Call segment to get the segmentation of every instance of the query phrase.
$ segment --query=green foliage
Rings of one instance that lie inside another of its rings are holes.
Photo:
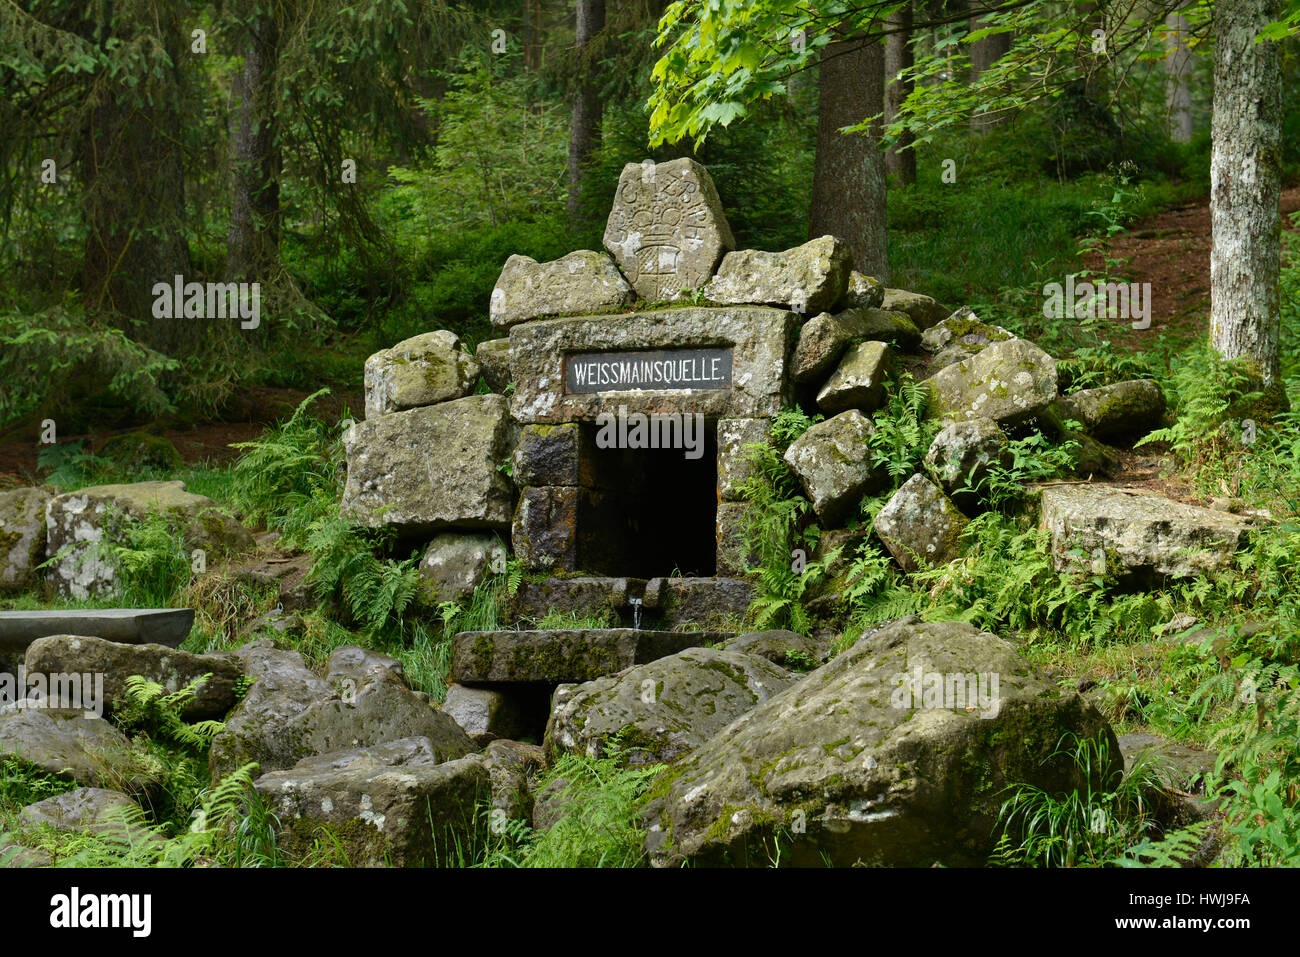
[[[901,378],[891,384],[887,403],[874,416],[875,432],[869,440],[874,465],[886,467],[895,487],[915,472],[940,427],[936,420],[926,421],[925,416],[930,387],[905,373]]]
[[[181,716],[183,706],[195,697],[197,691],[212,677],[210,673],[197,679],[180,689],[169,693],[158,683],[139,675],[128,676],[124,684],[125,705],[115,715],[117,723],[126,730],[147,733],[152,739],[197,752],[206,750],[215,736],[225,727],[223,721],[205,720],[192,724],[185,721]]]
[[[1252,376],[1243,361],[1226,361],[1204,345],[1190,352],[1174,370],[1171,381],[1174,396],[1172,402],[1176,417],[1173,426],[1153,431],[1137,443],[1137,447],[1158,442],[1168,442],[1182,464],[1200,466],[1202,478],[1207,476],[1206,466],[1220,465],[1241,455],[1265,423],[1252,423],[1253,428],[1238,420],[1238,410],[1260,398],[1261,393],[1252,390]]]
[[[114,464],[109,460],[86,450],[84,438],[46,446],[38,453],[37,463],[39,468],[47,471],[43,482],[68,490],[77,489],[98,482],[98,477]]]
[[[342,442],[320,422],[307,415],[309,404],[330,390],[322,389],[303,400],[289,419],[271,430],[260,440],[232,445],[243,453],[232,469],[229,492],[232,502],[243,511],[249,521],[282,531],[285,547],[303,546],[310,529],[336,514],[342,490],[339,474],[342,463]]]
[[[117,589],[124,604],[136,607],[174,607],[190,579],[191,561],[180,529],[166,515],[152,510],[141,520],[132,520],[120,515],[109,515],[105,523],[106,532],[102,547],[109,561],[115,568]]]
[[[398,184],[385,201],[405,208],[406,221],[401,227],[408,244],[417,244],[428,233],[557,215],[563,211],[567,185],[566,170],[568,114],[560,104],[531,96],[532,76],[512,69],[511,57],[467,46],[456,71],[445,73],[447,93],[438,99],[422,99],[419,103],[439,132],[432,168],[428,171],[394,166],[388,173]]]
[[[1078,442],[1072,439],[1056,445],[1040,433],[1035,432],[1008,443],[1009,462],[993,462],[979,479],[973,482],[970,475],[962,487],[986,500],[991,507],[1006,510],[1023,501],[1028,484],[1054,478],[1074,467],[1077,460]]]
[[[549,798],[560,814],[548,830],[537,832],[517,823],[501,829],[500,839],[485,858],[482,866],[506,866],[547,868],[566,867],[636,867],[645,864],[644,831],[638,820],[638,811],[648,787],[664,768],[660,765],[625,767],[626,753],[618,735],[607,744],[603,757],[595,758],[574,754],[561,755],[537,782],[537,794],[552,786]]]
[[[306,544],[314,559],[307,582],[321,598],[341,597],[352,618],[370,636],[390,625],[400,625],[404,613],[419,592],[419,552],[402,561],[376,557],[375,533],[330,515],[316,521],[310,528]]]
[[[138,416],[155,416],[174,410],[167,388],[180,364],[130,339],[119,329],[86,319],[77,303],[67,302],[34,314],[0,311],[0,426],[38,409],[61,418],[79,403],[107,400]]]
[[[758,557],[758,574],[752,603],[747,615],[758,629],[787,627],[796,631],[806,631],[809,621],[801,599],[820,579],[825,570],[824,563],[807,562],[807,549],[799,536],[811,506],[782,458],[785,449],[816,421],[797,409],[782,409],[771,421],[772,444],[758,443],[749,447],[752,475],[741,488],[742,499],[751,504],[742,536],[746,549]]]
[[[1109,744],[1104,737],[1092,740],[1069,734],[1062,739],[1053,757],[1069,757],[1083,782],[1082,789],[1064,794],[1053,794],[1029,784],[1012,785],[998,815],[1002,833],[993,861],[1011,866],[1097,866],[1107,862],[1155,829],[1152,798],[1170,787],[1166,774],[1145,755],[1137,757],[1128,772],[1104,773],[1110,763]]]

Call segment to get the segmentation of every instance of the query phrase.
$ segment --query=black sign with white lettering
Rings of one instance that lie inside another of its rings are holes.
[[[577,394],[616,391],[660,390],[709,390],[730,388],[732,380],[732,347],[708,347],[661,350],[572,354],[566,358],[565,391],[569,394]]]

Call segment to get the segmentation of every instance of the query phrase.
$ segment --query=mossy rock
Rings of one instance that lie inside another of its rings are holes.
[[[133,432],[110,438],[101,446],[97,454],[101,457],[112,460],[120,468],[132,471],[154,470],[171,472],[179,470],[184,464],[181,455],[172,442],[165,437],[144,432]]]

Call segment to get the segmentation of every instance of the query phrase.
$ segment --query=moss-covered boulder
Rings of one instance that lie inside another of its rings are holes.
[[[148,765],[134,749],[125,734],[107,720],[79,711],[26,707],[0,709],[0,761],[10,761],[86,787],[103,787],[135,794],[156,794],[158,784],[157,767]]]
[[[128,796],[118,791],[91,787],[84,787],[25,806],[19,816],[19,823],[26,827],[49,827],[58,831],[87,831],[94,833],[118,830],[123,824],[140,811],[139,805]]]
[[[324,833],[330,835],[349,866],[356,867],[412,867],[450,865],[457,838],[475,829],[476,803],[490,795],[489,775],[481,755],[445,761],[434,743],[425,738],[414,736],[375,746],[345,749],[306,758],[292,768],[264,774],[253,786],[277,820],[277,845],[293,859],[315,851]]]
[[[693,648],[589,682],[564,686],[554,697],[544,743],[550,761],[567,752],[597,757],[603,755],[611,738],[619,734],[625,760],[633,765],[674,761],[711,737],[727,724],[791,685],[797,677],[765,658],[736,651]]]
[[[852,409],[868,413],[878,408],[883,401],[885,392],[885,379],[891,366],[891,348],[884,342],[868,341],[851,346],[816,397],[817,404],[825,413],[832,414]]]
[[[432,405],[472,394],[481,371],[479,363],[462,349],[459,337],[453,332],[441,330],[415,336],[370,356],[364,365],[365,414],[367,419],[407,409]]]
[[[351,747],[370,747],[413,736],[429,739],[441,760],[451,760],[474,752],[477,748],[455,721],[432,706],[425,695],[406,689],[395,675],[383,670],[371,671],[362,682],[342,682],[339,691],[309,673],[303,675],[292,659],[282,658],[266,669],[213,742],[209,758],[213,781],[250,761],[257,761],[264,772],[290,768],[303,758]],[[283,675],[283,686],[274,679]]]
[[[136,431],[112,437],[106,440],[97,452],[100,457],[109,459],[123,469],[133,471],[151,469],[174,471],[182,468],[183,462],[180,453],[172,442],[165,437],[141,431]]]
[[[958,421],[984,417],[1004,427],[1019,425],[1043,413],[1057,397],[1057,380],[1053,358],[1031,342],[1015,339],[989,345],[969,359],[943,368],[926,380],[930,388],[930,401],[927,407],[927,417]]]
[[[863,495],[881,488],[888,480],[887,473],[873,464],[869,440],[875,431],[871,422],[857,410],[849,410],[812,426],[791,444],[783,459],[799,478],[823,527],[834,527],[855,507]]]
[[[505,547],[492,535],[448,532],[437,535],[427,547],[419,567],[419,572],[426,599],[430,602],[461,601],[469,598],[477,587],[484,581],[492,568],[503,568],[507,555]]]
[[[913,616],[870,631],[837,658],[726,726],[654,782],[644,814],[648,850],[655,865],[768,865],[780,840],[780,861],[793,866],[944,866],[981,865],[993,849],[999,810],[1010,784],[1026,783],[1060,795],[1082,787],[1082,773],[1058,749],[1065,734],[1105,738],[1114,764],[1099,771],[1118,772],[1120,757],[1113,733],[1094,705],[1039,675],[1006,641],[961,622],[921,623]]]
[[[937,302],[931,297],[901,289],[885,288],[880,306],[884,310],[903,312],[908,316],[918,329],[925,330],[939,322],[949,315],[950,310]]]
[[[876,279],[854,270],[850,272],[848,285],[843,302],[845,309],[880,308],[885,295],[885,287]]]
[[[1212,574],[1230,566],[1235,552],[1246,543],[1255,524],[1250,518],[1179,502],[1141,489],[1077,484],[1044,487],[1040,500],[1040,527],[1050,535],[1053,561],[1059,571],[1074,568],[1090,571],[1103,570],[1143,582],[1155,578],[1184,578]]]
[[[237,699],[236,687],[243,674],[238,665],[226,657],[199,655],[158,644],[126,644],[92,637],[64,634],[40,638],[27,647],[25,662],[28,674],[89,673],[102,674],[105,716],[116,710],[124,702],[127,679],[136,674],[159,684],[170,694],[202,679],[193,695],[181,706],[180,713],[187,720],[220,719],[235,706]]]
[[[874,524],[875,532],[904,570],[911,573],[922,567],[934,567],[945,564],[960,556],[960,535],[969,522],[939,487],[920,474],[915,474],[899,488],[877,515]]]
[[[802,314],[813,314],[835,308],[847,290],[852,262],[851,250],[843,240],[827,235],[781,252],[742,250],[726,253],[716,274],[704,289],[705,297],[719,304],[762,304],[785,307]]]
[[[117,568],[102,542],[117,540],[123,522],[142,521],[155,514],[164,516],[169,526],[179,531],[185,547],[205,549],[209,558],[253,548],[252,533],[209,498],[189,492],[182,481],[153,481],[125,484],[94,486],[54,497],[46,508],[47,551],[53,560],[48,576],[59,594],[83,600],[92,596],[111,593],[119,586]]]
[[[974,505],[985,488],[992,466],[1011,464],[1007,436],[992,420],[981,417],[960,422],[949,422],[936,435],[923,461],[931,476],[959,503]],[[980,491],[962,491],[967,489]]]
[[[479,365],[481,373],[491,393],[504,394],[507,387],[512,381],[510,339],[507,337],[480,342],[475,351],[475,360]]]
[[[589,250],[578,250],[554,261],[541,263],[527,256],[511,255],[506,262],[491,295],[490,316],[492,324],[499,328],[507,328],[538,317],[568,314],[585,314],[626,306],[635,299],[633,291],[609,255]]]
[[[46,506],[53,497],[52,493],[40,488],[19,488],[0,492],[0,593],[22,591],[33,587],[38,581],[37,567],[45,560],[46,544]]]
[[[510,483],[501,468],[507,457],[509,420],[508,401],[500,395],[475,395],[432,406],[385,415],[359,423],[346,432],[347,478],[340,513],[343,518],[371,527],[390,525],[408,533],[435,532],[447,528],[507,528],[510,522],[514,499]]]
[[[1088,433],[1098,440],[1107,442],[1122,441],[1140,437],[1160,426],[1166,405],[1164,395],[1158,384],[1152,380],[1129,380],[1097,388],[1081,390],[1059,400],[1060,411],[1065,418],[1078,421]]]
[[[982,322],[970,307],[963,306],[948,317],[925,331],[922,336],[921,345],[925,351],[932,354],[928,367],[933,372],[971,357],[992,343],[1015,339],[1014,335],[1002,327]]]

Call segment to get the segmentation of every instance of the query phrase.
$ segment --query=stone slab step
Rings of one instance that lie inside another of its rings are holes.
[[[722,641],[733,636],[728,632],[670,632],[620,628],[610,629],[503,631],[462,632],[453,638],[450,678],[455,682],[465,684],[492,682],[544,682],[553,684],[588,681],[695,647]]]

